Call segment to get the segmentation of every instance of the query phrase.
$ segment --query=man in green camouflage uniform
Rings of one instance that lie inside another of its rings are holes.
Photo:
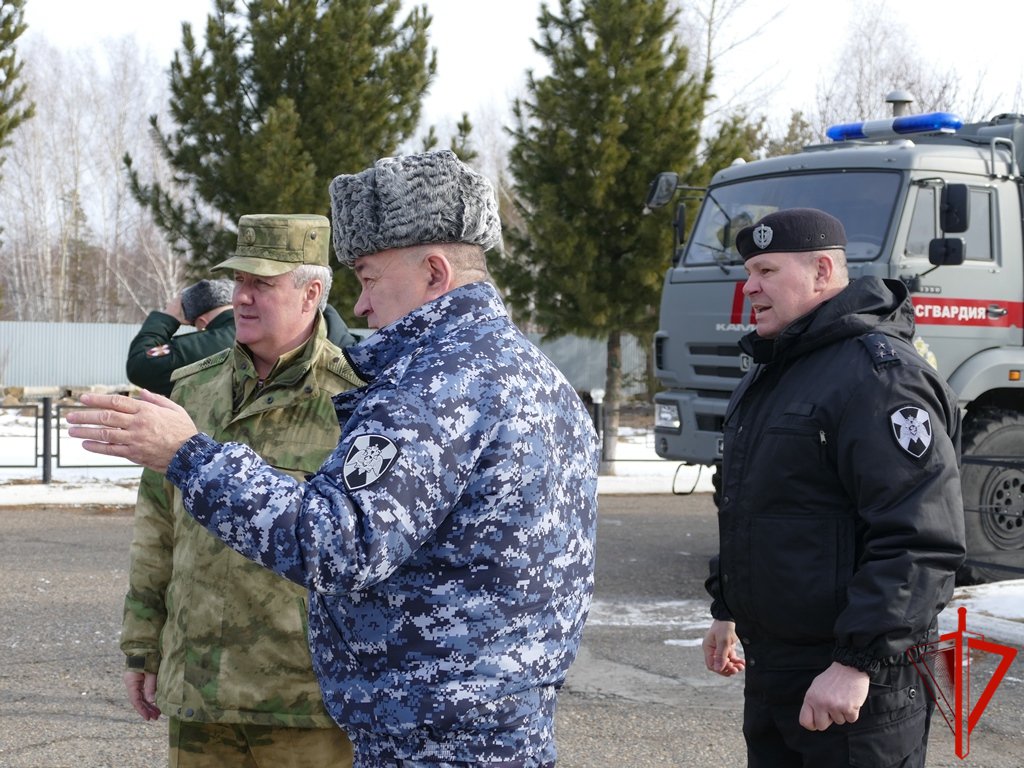
[[[351,744],[324,710],[307,643],[306,591],[228,549],[183,512],[181,493],[156,473],[147,470],[140,485],[121,642],[127,661],[125,681],[131,703],[145,720],[168,714],[171,768],[209,768],[225,766],[352,766]],[[234,269],[235,346],[175,372],[173,396],[202,428],[220,440],[247,443],[277,468],[297,478],[316,471],[338,443],[340,431],[331,396],[362,384],[339,348],[327,340],[323,311],[332,278],[328,266],[329,222],[324,216],[242,216],[235,254],[216,268]]]

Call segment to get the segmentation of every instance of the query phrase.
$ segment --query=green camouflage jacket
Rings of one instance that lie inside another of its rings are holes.
[[[145,671],[158,673],[157,704],[164,714],[192,721],[261,724],[295,727],[330,727],[335,725],[324,710],[307,643],[306,591],[225,547],[184,512],[179,491],[157,473],[144,471],[135,514],[128,593],[125,602],[121,647],[128,657],[145,657]],[[276,467],[296,477],[315,472],[337,444],[340,430],[331,395],[363,385],[338,348],[326,340],[323,321],[303,349],[278,364],[259,391],[251,357],[237,345],[175,372],[173,398],[185,406],[199,429],[217,440],[247,443]]]

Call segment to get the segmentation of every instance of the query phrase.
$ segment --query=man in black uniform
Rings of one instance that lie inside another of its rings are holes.
[[[707,668],[726,676],[745,670],[744,732],[750,768],[878,766],[918,768],[924,764],[931,703],[907,652],[936,636],[936,616],[952,596],[954,574],[965,555],[959,468],[960,424],[956,396],[913,347],[914,315],[907,289],[900,282],[868,277],[848,281],[843,224],[816,208],[777,211],[739,232],[736,243],[749,275],[743,289],[755,314],[757,330],[740,341],[755,364],[735,391],[725,414],[723,476],[719,514],[720,552],[712,561],[707,584],[714,621],[703,642]]]

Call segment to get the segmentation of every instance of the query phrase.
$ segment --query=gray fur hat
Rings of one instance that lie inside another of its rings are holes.
[[[183,290],[180,297],[183,315],[189,324],[193,324],[198,317],[212,309],[231,304],[233,295],[234,285],[233,281],[224,279],[216,280],[203,279]]]
[[[379,159],[372,167],[356,174],[337,176],[330,185],[333,237],[336,256],[342,264],[352,267],[356,258],[386,250],[430,243],[467,243],[481,246],[485,251],[501,244],[501,227],[495,195],[489,180],[465,165],[450,149],[419,154]]]

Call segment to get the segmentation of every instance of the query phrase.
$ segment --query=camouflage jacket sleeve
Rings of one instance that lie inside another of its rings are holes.
[[[236,443],[220,444],[200,433],[181,447],[166,476],[181,489],[185,508],[192,516],[234,550],[290,580],[323,594],[361,590],[386,579],[434,532],[462,489],[458,482],[430,487],[428,507],[422,477],[438,477],[443,467],[472,467],[472,462],[461,465],[443,450],[444,442],[429,442],[418,457],[406,456],[407,465],[392,474],[403,477],[399,493],[373,493],[373,504],[344,487],[342,468],[345,446],[359,443],[359,436],[350,436],[308,483],[301,483],[269,466],[249,447]],[[447,503],[437,497],[441,493],[452,496]],[[353,505],[353,496],[361,502],[358,509]],[[248,514],[248,510],[262,510],[258,515]]]
[[[171,577],[174,530],[172,511],[173,487],[158,473],[145,469],[142,474],[134,519],[134,530],[130,553],[129,588],[125,599],[120,649],[128,656],[142,656],[146,658],[145,671],[157,673],[159,665],[159,637],[167,615],[165,595]]]

